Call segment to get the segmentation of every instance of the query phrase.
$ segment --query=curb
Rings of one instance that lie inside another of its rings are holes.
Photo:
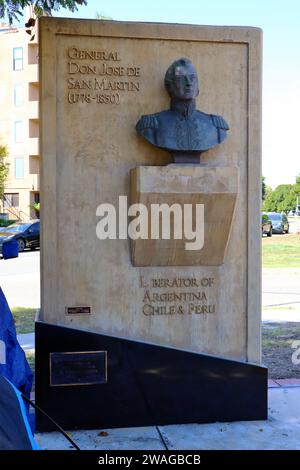
[[[268,388],[287,387],[300,387],[300,379],[293,378],[291,379],[268,379]]]

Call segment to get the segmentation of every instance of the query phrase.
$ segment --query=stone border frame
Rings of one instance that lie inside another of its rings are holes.
[[[57,280],[55,268],[57,252],[56,212],[57,214],[55,169],[56,163],[56,101],[55,97],[56,83],[56,35],[76,35],[79,31],[77,27],[80,23],[80,35],[92,36],[121,37],[136,39],[186,40],[191,41],[246,44],[248,48],[248,184],[247,192],[248,196],[248,226],[253,225],[258,227],[255,233],[251,237],[248,230],[247,277],[247,362],[261,363],[261,352],[258,353],[256,338],[261,336],[261,184],[261,134],[262,118],[261,114],[262,80],[262,30],[258,28],[243,27],[203,26],[176,24],[123,22],[91,20],[63,19],[42,17],[39,21],[39,42],[40,46],[39,79],[41,84],[40,103],[40,117],[41,193],[42,210],[41,227],[41,304],[43,308],[44,293],[51,285],[54,293]],[[47,233],[44,229],[44,215],[50,220],[51,228]],[[51,258],[51,263],[43,263],[46,257]],[[42,249],[47,245],[47,253]],[[41,320],[44,314],[41,308]],[[43,193],[48,195],[47,201]],[[43,40],[47,35],[47,41]],[[53,73],[49,74],[49,68]]]

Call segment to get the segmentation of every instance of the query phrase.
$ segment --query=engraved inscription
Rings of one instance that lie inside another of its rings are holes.
[[[92,314],[92,310],[91,306],[73,306],[71,307],[65,307],[65,314],[68,315],[87,314],[89,315]]]
[[[107,351],[85,351],[81,352],[56,352],[50,353],[50,387],[61,386],[88,385],[103,384],[107,382]]]
[[[142,298],[142,312],[145,316],[162,315],[175,315],[212,314],[216,313],[216,307],[215,303],[211,302],[209,292],[215,283],[215,279],[211,277],[195,278],[151,278],[147,280],[142,276],[140,276],[140,284],[139,286],[143,293]]]
[[[110,51],[79,49],[75,47],[71,47],[67,49],[67,77],[66,81],[67,93],[67,99],[70,104],[81,103],[92,103],[118,105],[121,103],[122,95],[127,92],[135,93],[140,91],[140,85],[139,78],[141,75],[141,68],[133,64],[120,64],[121,58],[118,51]]]

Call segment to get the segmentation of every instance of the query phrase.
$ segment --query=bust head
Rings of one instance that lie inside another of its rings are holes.
[[[195,68],[190,60],[186,58],[181,58],[181,59],[174,61],[167,70],[165,77],[165,86],[171,98],[183,101],[186,101],[194,99],[198,96],[199,92],[199,87],[197,73]]]

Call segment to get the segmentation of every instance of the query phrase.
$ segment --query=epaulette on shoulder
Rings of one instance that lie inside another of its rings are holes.
[[[228,130],[230,129],[229,126],[223,117],[218,115],[211,115],[213,123],[215,126],[216,127],[227,131]]]
[[[142,130],[148,128],[153,128],[157,129],[159,126],[158,119],[156,114],[153,114],[149,115],[145,115],[141,116],[141,117],[136,126],[136,127],[138,130]]]

